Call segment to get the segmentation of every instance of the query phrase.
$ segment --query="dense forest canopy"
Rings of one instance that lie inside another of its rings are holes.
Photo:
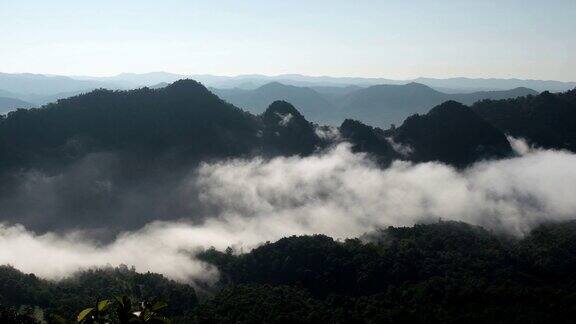
[[[410,227],[389,227],[354,239],[338,240],[322,235],[286,237],[276,242],[268,242],[245,254],[209,249],[199,253],[203,259],[217,266],[220,271],[220,282],[215,286],[205,287],[173,282],[155,274],[139,274],[125,267],[121,268],[83,271],[71,278],[56,282],[46,281],[6,266],[0,268],[0,300],[7,317],[11,308],[41,309],[46,318],[57,315],[72,319],[82,309],[101,299],[121,295],[129,296],[135,300],[164,300],[169,306],[164,313],[178,322],[204,323],[223,322],[256,323],[261,322],[313,323],[320,321],[347,323],[409,323],[523,323],[568,322],[576,313],[574,290],[576,283],[572,275],[576,268],[576,224],[572,222],[543,224],[522,238],[496,233],[463,223],[441,222]]]

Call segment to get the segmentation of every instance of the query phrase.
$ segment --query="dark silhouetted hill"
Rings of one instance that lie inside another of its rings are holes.
[[[543,148],[566,149],[576,152],[576,89],[562,93],[554,94],[547,91],[537,95],[504,100],[487,100],[478,102],[471,107],[476,113],[503,132],[512,136],[526,139],[532,144]]]
[[[424,115],[414,115],[408,118],[394,133],[394,140],[413,149],[411,159],[415,161],[440,161],[459,166],[463,166],[482,159],[503,157],[511,154],[510,144],[502,132],[484,120],[468,107],[453,101],[448,101],[434,108]]]
[[[159,156],[167,152],[184,160],[212,157],[236,156],[253,151],[258,123],[254,117],[223,101],[197,82],[189,80],[182,80],[162,89],[154,90],[145,88],[129,91],[98,90],[82,95],[62,100],[39,109],[19,110],[8,114],[6,118],[0,122],[0,151],[3,157],[2,165],[25,165],[38,162],[44,158],[70,158],[71,151],[80,149],[82,153],[105,150],[144,154],[151,156]]]
[[[343,139],[351,143],[353,152],[364,152],[372,154],[380,163],[385,165],[390,163],[394,159],[399,159],[403,157],[394,149],[387,138],[384,132],[380,129],[369,126],[357,121],[349,119],[346,119],[339,128],[339,132]]]
[[[302,114],[289,103],[284,101],[274,101],[261,116],[264,125],[261,135],[266,152],[271,152],[284,155],[292,155],[296,154],[307,155],[312,153],[317,149],[320,144],[320,140],[315,131],[314,125],[307,121]]]

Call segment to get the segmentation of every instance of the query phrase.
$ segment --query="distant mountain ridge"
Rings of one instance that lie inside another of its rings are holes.
[[[432,107],[446,101],[453,100],[469,105],[477,101],[487,99],[504,99],[539,94],[535,90],[524,88],[519,88],[503,91],[488,91],[458,94],[449,94],[440,92],[425,85],[413,82],[405,85],[378,85],[367,87],[329,88],[325,87],[317,90],[307,87],[299,87],[273,82],[253,90],[237,89],[221,89],[211,88],[212,91],[227,101],[252,113],[261,113],[273,102],[277,100],[286,100],[296,105],[311,120],[317,123],[339,125],[344,119],[355,119],[374,126],[387,127],[392,124],[400,124],[404,119],[413,114],[426,112]]]
[[[7,97],[1,97],[0,95],[0,114],[3,114],[9,111],[14,110],[18,108],[31,108],[35,106],[34,104],[19,99]]]
[[[273,82],[262,86],[254,90],[232,89],[222,89],[210,88],[214,93],[233,104],[254,114],[259,114],[265,111],[269,105],[275,101],[282,100],[288,101],[298,107],[307,118],[315,122],[322,123],[327,123],[326,117],[336,113],[336,107],[322,95],[310,88],[285,85],[278,82]]]
[[[540,92],[545,91],[557,92],[566,91],[576,87],[576,82],[569,82],[538,80],[452,78],[446,79],[420,78],[409,80],[396,80],[381,78],[310,76],[295,74],[286,74],[273,76],[259,75],[220,76],[203,74],[189,75],[164,72],[136,73],[122,73],[118,75],[102,77],[86,76],[68,76],[48,75],[25,73],[0,73],[0,96],[15,98],[39,105],[48,103],[54,100],[100,88],[115,90],[123,90],[154,86],[161,83],[171,83],[181,79],[192,78],[211,88],[226,89],[237,88],[247,90],[253,90],[272,82],[279,82],[283,84],[301,87],[309,87],[326,96],[336,93],[344,93],[354,87],[367,87],[384,84],[393,85],[403,85],[414,82],[423,84],[444,93],[466,93],[484,91],[506,90],[522,87],[533,89]],[[2,93],[7,91],[11,94]]]
[[[103,88],[118,89],[118,85],[106,82],[94,80],[79,80],[68,77],[26,73],[22,74],[9,74],[0,72],[0,89],[18,94],[25,95],[47,96],[65,92],[72,92],[90,90],[98,88]]]

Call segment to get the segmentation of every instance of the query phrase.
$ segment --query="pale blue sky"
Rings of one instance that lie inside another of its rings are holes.
[[[272,0],[188,1],[102,0],[97,1],[31,0],[0,0],[0,72],[26,72],[77,75],[109,75],[125,72],[167,71],[176,73],[233,75],[255,73],[272,75],[286,73],[317,75],[378,77],[405,79],[421,76],[434,77],[511,77],[576,81],[576,0],[475,0],[329,1],[278,1]]]

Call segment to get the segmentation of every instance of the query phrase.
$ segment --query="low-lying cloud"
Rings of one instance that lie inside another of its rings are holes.
[[[221,249],[232,246],[238,251],[246,251],[262,242],[275,240],[288,235],[323,233],[338,238],[354,237],[384,226],[409,226],[419,222],[441,220],[458,220],[521,236],[541,222],[566,220],[576,218],[576,200],[573,191],[576,186],[576,155],[560,151],[534,150],[516,143],[521,156],[502,160],[480,162],[463,171],[438,163],[413,164],[406,162],[396,162],[388,169],[381,169],[365,155],[352,153],[348,145],[342,144],[323,154],[302,158],[296,157],[265,159],[236,160],[201,165],[196,172],[177,184],[182,204],[192,201],[214,214],[200,222],[175,221],[153,222],[139,230],[123,233],[111,242],[105,244],[89,241],[79,231],[68,234],[36,234],[19,225],[4,225],[0,227],[0,264],[10,264],[23,271],[54,279],[62,278],[81,268],[121,264],[134,265],[137,271],[154,271],[180,281],[202,280],[210,281],[215,279],[218,271],[194,258],[196,251],[212,246]]]

